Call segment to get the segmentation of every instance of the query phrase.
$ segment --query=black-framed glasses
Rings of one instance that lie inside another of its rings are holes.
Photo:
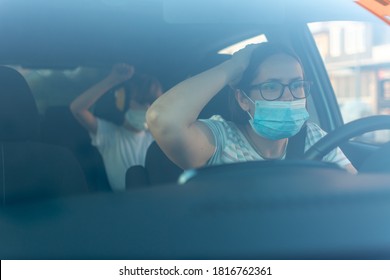
[[[310,93],[310,88],[313,82],[304,80],[298,80],[288,83],[290,84],[285,84],[275,81],[271,81],[249,86],[249,90],[258,89],[263,99],[268,101],[272,101],[277,100],[281,98],[284,92],[285,87],[288,87],[292,95],[296,99],[303,99],[308,97]]]

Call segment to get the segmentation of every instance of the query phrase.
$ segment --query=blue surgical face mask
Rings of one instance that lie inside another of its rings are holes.
[[[306,99],[302,99],[290,101],[272,101],[258,100],[255,102],[248,97],[255,105],[255,112],[253,118],[248,111],[250,118],[249,122],[255,132],[262,137],[272,140],[277,140],[291,137],[298,133],[309,117],[309,115],[306,109]]]

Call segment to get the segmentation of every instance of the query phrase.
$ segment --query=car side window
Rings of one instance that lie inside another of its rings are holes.
[[[80,67],[68,69],[31,69],[18,66],[11,66],[23,75],[31,89],[32,93],[34,97],[40,114],[44,114],[47,108],[55,106],[68,106],[71,101],[78,95],[93,84],[95,83],[105,75],[107,71],[105,69]]]
[[[390,114],[390,29],[385,25],[379,25],[374,27],[372,23],[358,22],[340,22],[318,22],[309,24],[309,28],[312,33],[329,75],[338,103],[345,124],[346,123],[364,117],[374,115],[386,115]],[[385,130],[368,133],[354,140],[370,143],[382,143],[390,140],[390,131]]]

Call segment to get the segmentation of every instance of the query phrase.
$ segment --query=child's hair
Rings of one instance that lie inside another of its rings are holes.
[[[251,56],[250,62],[247,68],[244,72],[242,77],[238,84],[232,89],[232,92],[229,96],[229,107],[232,121],[236,123],[245,124],[249,121],[249,115],[241,108],[236,99],[234,94],[236,90],[241,90],[246,93],[248,88],[256,77],[260,65],[267,59],[271,56],[278,54],[285,54],[290,56],[295,59],[302,65],[301,61],[297,54],[290,48],[286,46],[274,43],[265,42],[259,45],[253,52]]]
[[[126,110],[129,105],[129,101],[132,99],[136,101],[141,104],[152,104],[160,95],[162,91],[162,87],[159,81],[155,77],[145,74],[139,74],[135,73],[132,78],[124,83],[123,86],[125,90],[126,100],[125,104]]]

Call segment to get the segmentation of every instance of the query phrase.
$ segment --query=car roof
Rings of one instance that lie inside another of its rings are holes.
[[[199,57],[235,42],[258,34],[264,27],[283,28],[296,24],[325,20],[375,18],[351,0],[312,1],[306,0],[297,1],[279,0],[256,1],[252,0],[236,1],[230,0],[220,1],[144,0],[59,0],[55,1],[41,0],[13,0],[1,2],[0,17],[0,32],[3,44],[0,53],[0,64],[23,64],[27,66],[70,67],[80,65],[110,64],[120,61],[127,61],[134,64],[139,63],[161,65],[173,65],[178,62],[199,60]]]

